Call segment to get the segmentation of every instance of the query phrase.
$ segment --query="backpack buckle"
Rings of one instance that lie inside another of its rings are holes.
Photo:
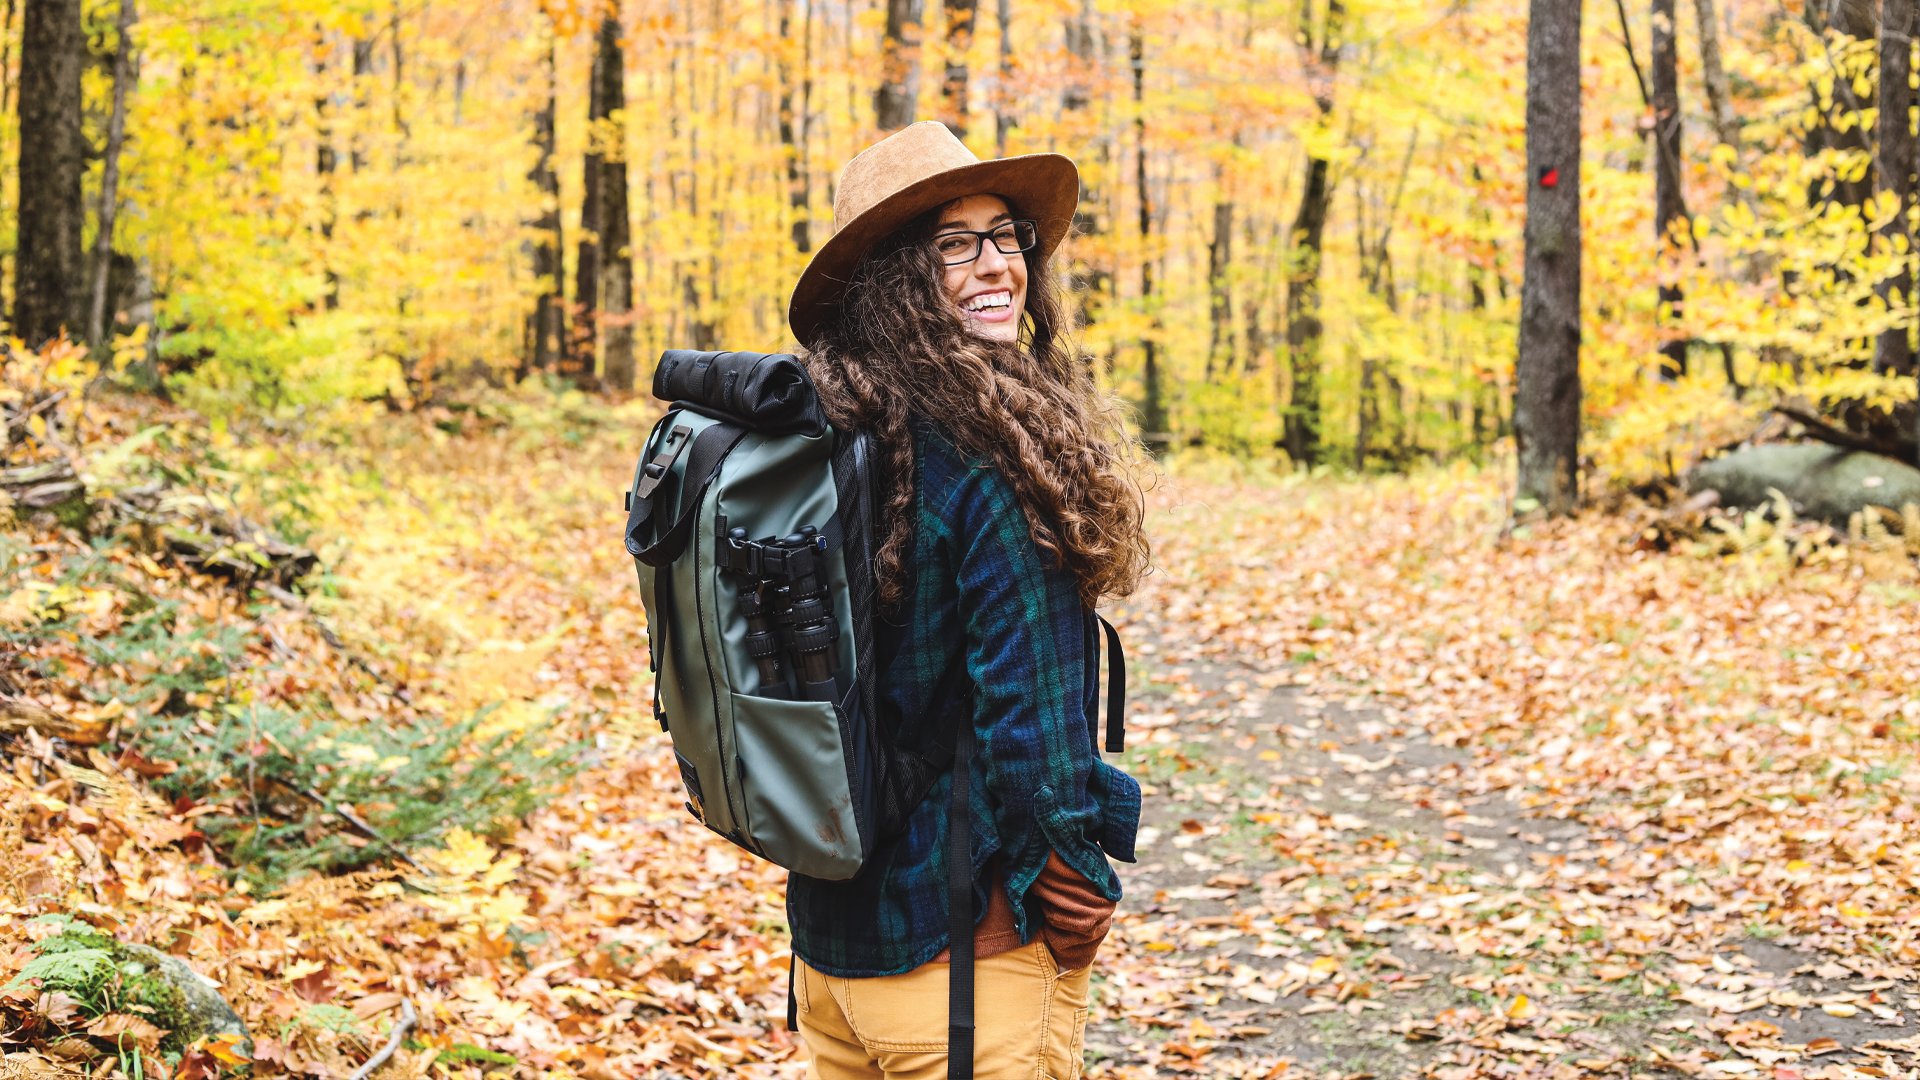
[[[642,476],[633,492],[633,499],[642,500],[649,498],[671,469],[680,454],[690,442],[692,431],[690,425],[680,424],[672,429],[655,458],[643,467]]]

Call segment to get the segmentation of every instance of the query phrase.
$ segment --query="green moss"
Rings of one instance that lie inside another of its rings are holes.
[[[117,1012],[137,1016],[167,1032],[160,1045],[162,1053],[178,1053],[203,1033],[203,1024],[190,1009],[184,993],[143,958],[118,941],[76,923],[35,945],[36,957],[23,968],[15,983],[37,980],[43,990],[65,992],[77,1002],[82,1015],[89,1020]],[[104,1049],[112,1049],[111,1040],[98,1039]]]

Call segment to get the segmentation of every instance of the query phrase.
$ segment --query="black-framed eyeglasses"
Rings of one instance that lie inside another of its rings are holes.
[[[984,250],[983,240],[990,240],[997,251],[1004,255],[1021,254],[1037,246],[1037,224],[1030,220],[1017,220],[1004,223],[986,232],[955,230],[941,233],[934,238],[934,247],[947,266],[967,265],[975,261]]]

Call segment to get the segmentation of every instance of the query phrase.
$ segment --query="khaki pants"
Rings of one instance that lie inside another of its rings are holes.
[[[948,964],[931,962],[901,975],[867,978],[828,977],[798,962],[795,988],[799,1029],[812,1055],[808,1080],[944,1080],[947,1073]],[[979,1080],[1080,1080],[1090,968],[1060,972],[1045,942],[1036,942],[975,962],[975,1077]]]

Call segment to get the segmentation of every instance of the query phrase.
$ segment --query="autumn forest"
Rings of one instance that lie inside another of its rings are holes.
[[[1559,1080],[1675,1077],[1827,1080],[1920,1075],[1920,659],[1920,395],[1914,262],[1920,1],[1861,0],[0,0],[0,1073],[53,1080],[715,1080],[807,1077],[808,1049],[786,1022],[794,952],[787,872],[706,828],[667,727],[628,527],[663,351],[794,352],[787,298],[830,236],[844,163],[891,132],[934,119],[983,159],[1055,151],[1078,163],[1079,208],[1056,258],[1073,329],[1070,363],[1115,404],[1120,463],[1143,492],[1152,567],[1137,590],[1099,605],[1124,642],[1126,747],[1105,757],[1141,785],[1141,824],[1068,1051],[1095,1080]]]
[[[0,242],[16,335],[131,342],[146,379],[213,407],[367,395],[425,401],[446,383],[545,372],[586,384],[627,389],[665,346],[780,348],[784,294],[830,223],[836,167],[879,134],[915,118],[944,119],[983,156],[1059,150],[1081,163],[1086,190],[1068,258],[1087,358],[1130,404],[1146,442],[1374,471],[1483,455],[1511,431],[1525,261],[1522,227],[1529,191],[1575,193],[1585,246],[1578,292],[1584,421],[1597,475],[1629,483],[1738,437],[1740,425],[1782,402],[1885,441],[1911,369],[1904,242],[1912,136],[1880,102],[1912,95],[1878,73],[1910,71],[1873,0],[1789,7],[1736,0],[1593,5],[1537,102],[1573,112],[1575,154],[1529,171],[1525,4],[1278,3],[1156,4],[833,2],[583,5],[90,4],[15,2],[7,64],[8,206]]]

